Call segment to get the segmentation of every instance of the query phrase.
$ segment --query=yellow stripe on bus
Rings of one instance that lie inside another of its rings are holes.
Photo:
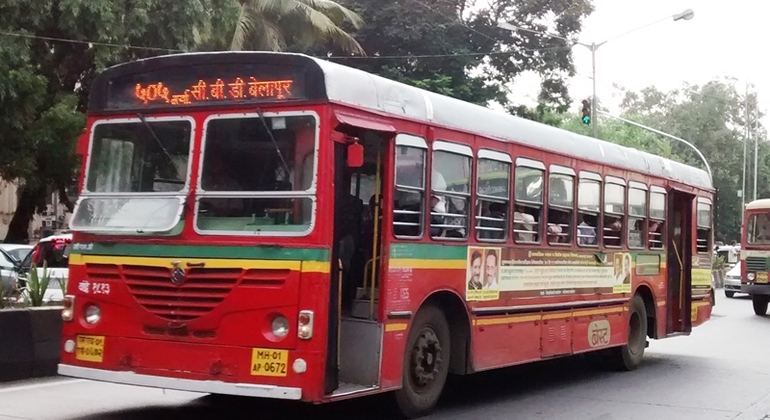
[[[473,325],[478,326],[486,326],[513,323],[531,322],[544,320],[561,319],[566,319],[574,317],[596,315],[609,314],[623,312],[624,307],[617,307],[597,309],[579,310],[570,312],[550,314],[540,315],[531,315],[511,316],[499,318],[483,318],[473,320]]]
[[[467,269],[467,260],[451,260],[437,259],[433,260],[425,259],[391,259],[389,262],[389,267],[394,268],[404,268],[427,269]]]
[[[408,328],[406,323],[388,323],[390,324],[386,324],[385,329],[386,332],[391,332],[404,331]]]
[[[137,257],[70,254],[69,265],[102,264],[135,265],[172,268],[172,262],[178,262],[183,269],[189,263],[195,264],[204,263],[206,268],[280,269],[287,269],[295,271],[319,273],[330,273],[329,262],[286,260],[260,260],[238,259],[219,259],[203,258]]]

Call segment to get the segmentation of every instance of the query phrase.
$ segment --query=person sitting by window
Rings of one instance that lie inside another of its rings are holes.
[[[597,244],[596,232],[595,221],[593,224],[589,224],[588,220],[590,216],[586,215],[583,215],[583,219],[578,226],[578,244],[586,246],[593,245]]]
[[[535,242],[534,226],[537,224],[533,215],[525,212],[521,206],[516,206],[514,213],[514,225],[515,237],[517,242]],[[533,233],[526,233],[531,232]]]

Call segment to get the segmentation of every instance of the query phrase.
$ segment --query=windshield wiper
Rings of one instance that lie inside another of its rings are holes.
[[[148,130],[157,143],[164,153],[169,159],[172,164],[174,163],[174,159],[163,145],[159,138],[151,127],[147,122],[145,118],[142,113],[137,113],[137,115],[140,120]]]
[[[256,111],[268,134],[275,147],[277,153],[283,165],[286,172],[286,176],[289,176],[290,172],[289,168],[275,139],[271,129],[268,126],[264,117],[262,110],[259,108],[257,108]]]

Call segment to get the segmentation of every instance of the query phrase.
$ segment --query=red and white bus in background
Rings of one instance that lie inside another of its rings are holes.
[[[741,292],[751,294],[754,311],[757,315],[763,316],[767,315],[768,303],[770,299],[770,285],[768,281],[768,275],[770,271],[770,199],[760,199],[748,203],[745,208],[744,223],[742,234],[741,253],[742,268],[741,279]]]
[[[640,364],[648,340],[686,334],[710,317],[713,292],[710,282],[713,186],[707,172],[653,155],[501,113],[308,56],[287,53],[229,52],[169,55],[123,64],[104,71],[93,81],[86,132],[78,149],[84,157],[79,197],[71,222],[73,234],[60,373],[67,376],[119,383],[221,394],[325,402],[392,391],[403,413],[413,418],[433,409],[450,373],[460,375],[584,352],[609,367],[631,370]]]

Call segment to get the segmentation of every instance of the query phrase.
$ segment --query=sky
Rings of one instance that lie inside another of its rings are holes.
[[[583,29],[578,39],[584,43],[609,41],[596,50],[596,65],[597,95],[602,103],[615,113],[623,93],[613,85],[636,91],[648,86],[655,86],[664,91],[681,87],[685,84],[703,84],[720,77],[735,77],[739,92],[745,92],[747,82],[753,85],[752,91],[757,92],[760,111],[766,113],[770,99],[770,73],[763,64],[767,61],[767,27],[770,14],[770,0],[594,0],[595,11],[584,21]],[[579,112],[581,100],[592,95],[591,68],[591,53],[588,48],[577,45],[572,48],[577,75],[569,81],[570,94],[575,102],[573,106],[575,112]],[[536,77],[529,75],[521,78],[513,93],[535,103],[539,83]],[[694,19],[674,21],[672,16],[687,9],[694,10]],[[653,25],[614,39],[617,35],[657,21],[661,21]],[[763,125],[768,126],[770,116],[763,119]]]

